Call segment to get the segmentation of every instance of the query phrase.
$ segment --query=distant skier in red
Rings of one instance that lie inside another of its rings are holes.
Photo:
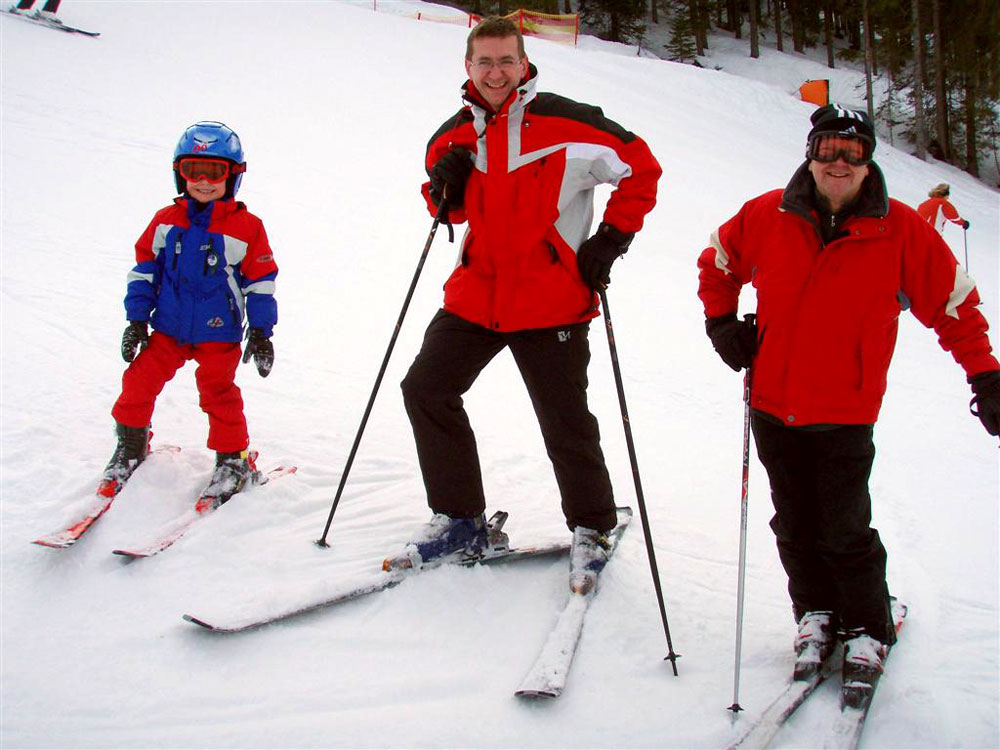
[[[938,233],[943,233],[946,220],[956,224],[967,230],[970,225],[969,221],[962,218],[953,204],[949,202],[950,187],[946,182],[938,185],[929,191],[929,198],[917,207],[918,214],[937,229]]]

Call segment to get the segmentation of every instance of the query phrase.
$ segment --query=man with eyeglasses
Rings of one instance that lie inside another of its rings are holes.
[[[518,26],[507,18],[487,18],[468,37],[465,62],[464,106],[438,129],[428,144],[425,163],[430,180],[422,186],[430,212],[436,216],[443,200],[449,223],[468,222],[457,265],[445,285],[444,305],[429,324],[421,349],[402,384],[430,508],[435,514],[400,557],[386,561],[387,567],[416,565],[485,545],[485,498],[475,438],[461,399],[487,364],[505,348],[510,350],[530,396],[555,473],[567,522],[574,531],[571,589],[590,590],[608,554],[607,533],[616,525],[616,513],[611,484],[600,444],[598,424],[587,405],[588,328],[598,311],[597,287],[609,284],[611,263],[624,254],[655,203],[661,168],[642,139],[605,117],[599,108],[537,90],[538,70],[529,62]],[[591,235],[596,185],[614,185],[597,231]]]
[[[962,366],[974,393],[975,412],[991,436],[1000,432],[1000,365],[992,353],[976,287],[938,235],[913,209],[888,196],[882,172],[872,159],[876,138],[868,114],[830,104],[812,114],[805,159],[785,188],[754,198],[712,235],[710,246],[699,256],[699,295],[705,307],[707,332],[717,353],[734,371],[749,367],[751,423],[760,459],[769,475],[775,512],[772,523],[797,622],[795,679],[810,679],[833,650],[838,636],[845,642],[844,699],[849,705],[867,700],[895,634],[886,577],[886,553],[872,521],[868,482],[874,456],[873,429],[886,387],[886,376],[896,340],[899,311],[909,307],[923,325],[934,328],[944,349]],[[748,282],[757,289],[756,319],[737,320],[739,293]]]

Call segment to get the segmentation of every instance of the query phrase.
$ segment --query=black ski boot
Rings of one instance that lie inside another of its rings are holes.
[[[239,452],[229,453],[217,452],[215,468],[209,483],[202,492],[195,509],[200,513],[216,509],[259,477],[255,464],[256,452],[251,453],[247,449]]]
[[[108,498],[115,497],[138,466],[148,454],[149,450],[150,430],[148,426],[139,428],[130,427],[117,423],[115,428],[118,441],[114,452],[105,469],[97,491],[101,495]]]

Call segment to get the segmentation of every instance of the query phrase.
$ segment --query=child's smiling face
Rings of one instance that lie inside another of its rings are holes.
[[[209,182],[206,178],[202,177],[196,181],[186,180],[186,191],[189,196],[200,203],[205,203],[222,198],[225,193],[226,186],[225,181],[217,183]]]

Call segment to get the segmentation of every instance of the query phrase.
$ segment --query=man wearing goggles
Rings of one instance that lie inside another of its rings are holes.
[[[754,198],[712,235],[711,244],[700,256],[699,295],[705,308],[707,333],[720,357],[734,370],[748,369],[752,427],[760,459],[769,474],[775,515],[771,521],[799,629],[794,679],[810,679],[835,649],[838,635],[844,642],[844,701],[861,706],[870,696],[889,646],[895,641],[886,576],[886,550],[872,527],[868,481],[875,453],[873,430],[884,394],[901,311],[906,304],[922,324],[935,330],[943,347],[961,364],[974,393],[975,413],[992,436],[1000,433],[1000,364],[993,355],[976,288],[937,233],[911,207],[888,197],[884,176],[872,157],[876,143],[873,124],[866,114],[830,104],[814,112],[804,161],[786,187]],[[740,290],[749,282],[757,289],[756,322],[737,319]]]
[[[806,157],[821,163],[832,163],[842,159],[852,166],[864,166],[870,162],[874,151],[874,141],[866,136],[848,133],[819,133],[808,140]]]

